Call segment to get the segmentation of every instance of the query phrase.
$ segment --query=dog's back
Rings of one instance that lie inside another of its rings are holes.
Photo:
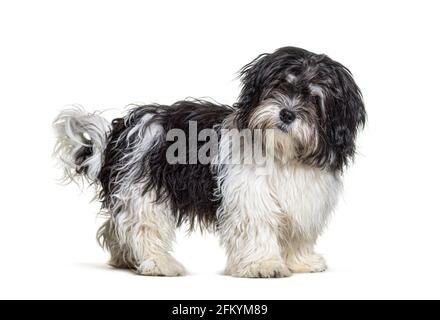
[[[219,137],[221,123],[232,111],[231,107],[200,100],[183,100],[170,105],[147,105],[134,107],[124,118],[113,119],[111,125],[96,114],[89,114],[80,109],[65,111],[58,117],[55,123],[58,133],[58,152],[65,165],[67,176],[74,179],[86,177],[89,182],[97,185],[100,190],[99,197],[102,201],[104,210],[115,216],[126,208],[124,203],[135,185],[142,193],[153,192],[158,203],[166,202],[175,216],[178,225],[188,221],[191,228],[198,222],[207,227],[212,226],[215,222],[220,199],[214,196],[215,180],[209,163],[200,163],[198,157],[199,148],[207,141],[197,141],[199,133],[206,129],[215,129]],[[173,151],[173,145],[180,131],[183,135],[184,153],[177,154],[179,150],[174,149],[176,154],[168,154],[168,156],[176,156],[176,163],[171,163],[167,158],[167,152]],[[90,133],[92,128],[96,134]],[[172,130],[177,134],[173,137]]]
[[[138,184],[143,193],[152,192],[156,193],[156,200],[161,203],[166,202],[170,207],[171,212],[176,216],[178,225],[188,220],[192,227],[197,220],[207,226],[212,224],[215,220],[215,214],[220,200],[214,197],[215,182],[213,178],[209,163],[199,163],[198,158],[198,152],[202,144],[197,138],[199,133],[205,129],[216,129],[231,111],[228,106],[218,105],[204,101],[180,101],[170,106],[156,105],[148,105],[135,108],[122,120],[116,121],[105,152],[104,164],[99,177],[102,187],[101,196],[106,207],[112,208],[112,199],[133,184]],[[184,133],[180,147],[184,147],[184,154],[176,155],[180,150],[173,148],[179,132]],[[176,163],[170,163],[166,156],[176,156]],[[173,137],[171,129],[176,133]]]

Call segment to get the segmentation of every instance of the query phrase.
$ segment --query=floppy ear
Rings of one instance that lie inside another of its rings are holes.
[[[332,156],[331,167],[335,169],[342,169],[355,154],[355,141],[358,129],[364,126],[366,119],[366,114],[361,92],[354,80],[350,71],[340,63],[331,60],[332,77],[332,83],[328,85],[325,100],[327,141],[332,152]]]
[[[238,103],[244,106],[251,104],[258,101],[261,95],[262,84],[265,77],[264,72],[267,67],[267,58],[268,54],[261,54],[256,58],[252,61],[240,69],[239,74],[242,83],[242,87]]]
[[[257,106],[261,98],[265,79],[267,78],[265,74],[269,63],[268,54],[262,54],[240,69],[239,73],[239,77],[241,80],[242,86],[238,101],[234,106],[238,109],[236,120],[239,128],[246,128],[249,114],[250,114],[253,108]]]

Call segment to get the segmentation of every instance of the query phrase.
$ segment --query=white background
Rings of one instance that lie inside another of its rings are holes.
[[[0,8],[0,87],[1,129],[0,290],[0,298],[135,298],[148,299],[179,298],[268,298],[440,298],[439,121],[439,1],[299,1],[150,1],[1,1]],[[96,216],[100,204],[89,202],[93,195],[92,189],[81,191],[75,186],[61,187],[55,180],[61,175],[51,156],[54,140],[51,123],[58,111],[68,104],[78,103],[90,110],[109,109],[109,117],[120,114],[127,104],[135,102],[153,102],[170,103],[188,96],[201,97],[209,96],[224,103],[233,103],[240,89],[234,73],[257,55],[287,45],[299,46],[318,53],[325,53],[349,67],[363,92],[369,117],[368,126],[360,136],[357,162],[345,175],[345,193],[328,229],[319,241],[318,251],[324,253],[330,269],[324,274],[296,274],[286,279],[237,279],[220,275],[226,259],[214,236],[194,234],[189,237],[180,235],[175,254],[191,273],[181,278],[157,278],[136,276],[130,272],[114,270],[106,266],[107,255],[95,243],[95,233],[100,221]]]

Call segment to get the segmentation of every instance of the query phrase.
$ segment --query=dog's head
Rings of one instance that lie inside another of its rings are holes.
[[[341,170],[355,154],[355,139],[359,128],[363,126],[366,120],[366,115],[361,93],[349,70],[341,64],[324,55],[315,54],[299,48],[287,47],[279,49],[273,53],[261,55],[241,69],[242,90],[236,106],[237,110],[236,124],[239,128],[262,129],[275,129],[275,156],[284,159],[293,159],[309,165],[336,170]]]

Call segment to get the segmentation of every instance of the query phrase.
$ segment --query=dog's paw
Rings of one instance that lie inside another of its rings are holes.
[[[290,270],[295,273],[310,273],[323,272],[327,270],[327,266],[325,260],[321,255],[317,254],[310,254],[310,255],[298,257],[287,262],[287,265]]]
[[[276,278],[287,277],[291,275],[291,273],[287,266],[281,261],[277,259],[268,259],[251,263],[242,268],[233,270],[232,272],[226,272],[235,277],[256,278]]]
[[[130,265],[121,257],[123,256],[115,256],[117,257],[112,256],[110,260],[108,261],[108,265],[109,265],[114,268],[121,269],[129,269],[130,267]]]
[[[144,261],[138,266],[136,270],[138,274],[146,276],[181,276],[185,274],[185,270],[183,266],[175,259],[170,255],[164,256],[155,256],[148,259]]]

